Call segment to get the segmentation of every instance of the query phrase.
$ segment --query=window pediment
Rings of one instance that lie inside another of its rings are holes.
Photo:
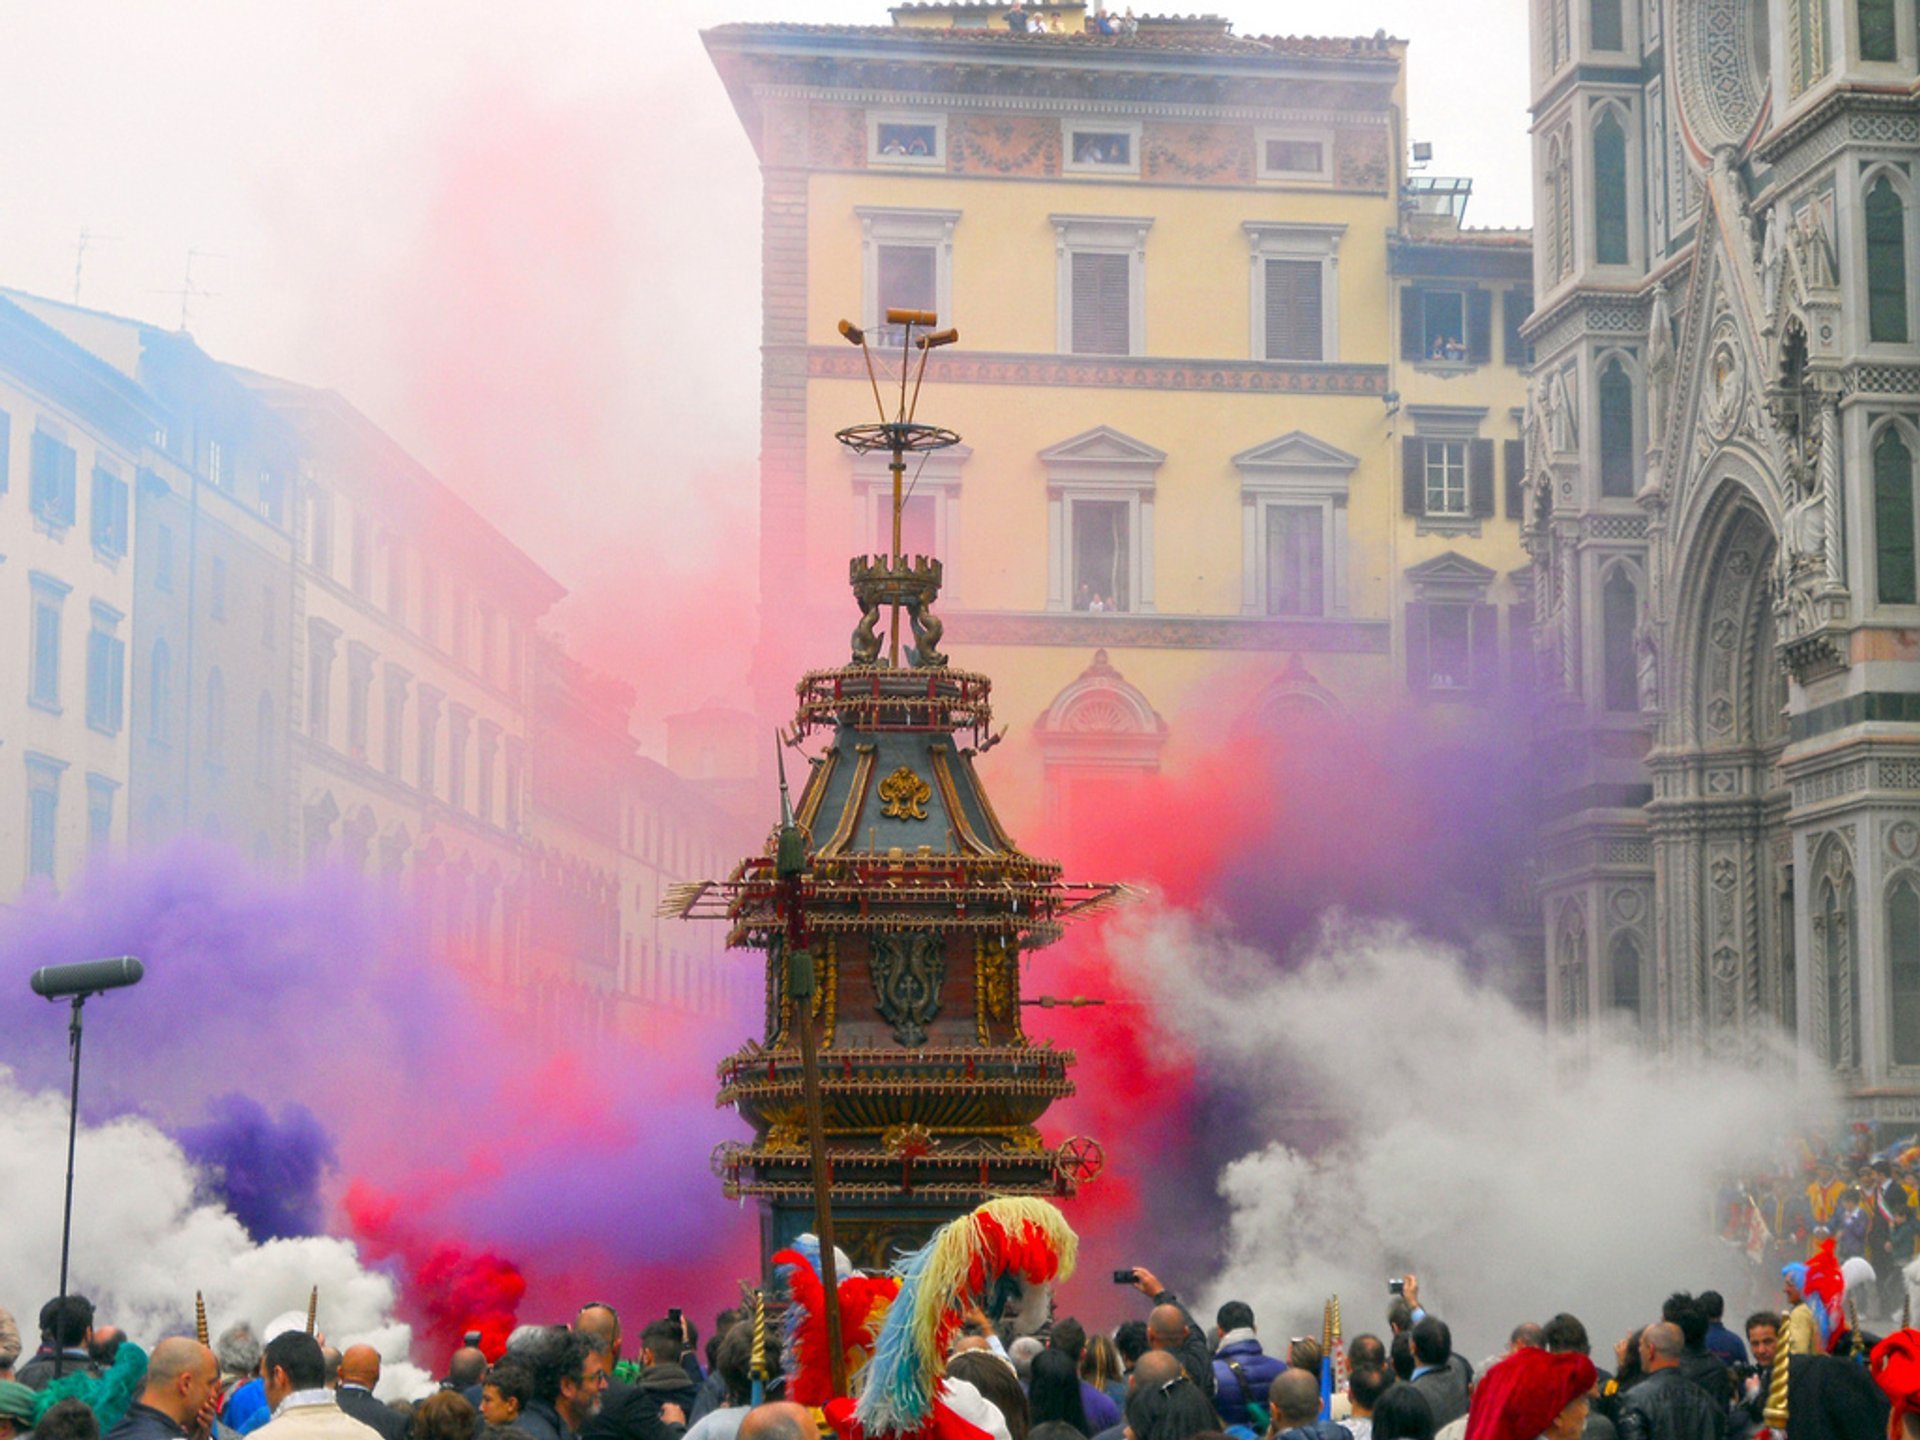
[[[1239,470],[1244,489],[1283,489],[1346,493],[1353,472],[1359,464],[1358,457],[1297,429],[1234,455],[1231,463]]]
[[[1497,571],[1450,551],[1406,570],[1406,579],[1423,601],[1480,601],[1497,576]]]
[[[1047,468],[1050,484],[1103,484],[1149,489],[1154,485],[1156,471],[1166,458],[1166,452],[1109,426],[1101,425],[1040,451],[1038,457]]]

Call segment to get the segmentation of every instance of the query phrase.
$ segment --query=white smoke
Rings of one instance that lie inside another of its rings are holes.
[[[1717,1238],[1713,1200],[1722,1177],[1768,1161],[1804,1126],[1832,1123],[1834,1098],[1801,1090],[1784,1044],[1756,1065],[1726,1060],[1655,1061],[1628,1035],[1608,1029],[1576,1047],[1550,1044],[1538,1020],[1465,972],[1459,955],[1398,928],[1331,921],[1304,962],[1288,973],[1189,914],[1150,912],[1115,937],[1111,951],[1176,1040],[1250,1102],[1254,1150],[1227,1166],[1218,1185],[1233,1211],[1220,1274],[1205,1294],[1207,1310],[1230,1297],[1251,1303],[1266,1335],[1317,1334],[1325,1297],[1341,1294],[1345,1334],[1384,1330],[1387,1278],[1410,1268],[1422,1277],[1421,1301],[1450,1322],[1457,1348],[1473,1359],[1502,1350],[1513,1325],[1570,1310],[1587,1324],[1598,1363],[1610,1366],[1612,1341],[1657,1316],[1671,1291],[1720,1288],[1735,1324],[1749,1300],[1777,1300],[1777,1278],[1748,1268],[1741,1250]],[[1337,1132],[1321,1150],[1305,1155],[1271,1139],[1283,1115],[1297,1127],[1303,1114]]]
[[[211,1334],[244,1319],[259,1331],[274,1315],[295,1308],[304,1316],[313,1285],[319,1287],[318,1330],[336,1347],[366,1342],[383,1355],[382,1397],[419,1394],[431,1388],[431,1376],[409,1362],[410,1327],[393,1319],[395,1287],[391,1279],[362,1267],[353,1243],[321,1236],[254,1243],[230,1211],[201,1197],[194,1167],[177,1144],[144,1119],[122,1118],[97,1127],[82,1123],[77,1144],[70,1289],[92,1299],[99,1323],[116,1325],[145,1347],[170,1334],[193,1334],[195,1290],[205,1295]],[[15,1315],[29,1350],[35,1342],[39,1306],[57,1291],[68,1118],[65,1095],[24,1090],[7,1067],[0,1067],[0,1303]]]

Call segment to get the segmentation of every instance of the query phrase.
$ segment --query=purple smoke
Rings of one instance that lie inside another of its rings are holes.
[[[232,1093],[217,1097],[208,1104],[209,1122],[180,1130],[177,1136],[189,1157],[202,1167],[216,1194],[257,1241],[324,1233],[325,1206],[321,1188],[324,1177],[338,1165],[333,1142],[311,1110],[297,1102],[285,1105],[277,1122],[264,1106],[247,1095]]]

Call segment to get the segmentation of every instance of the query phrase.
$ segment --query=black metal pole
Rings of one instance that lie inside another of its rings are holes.
[[[71,1081],[69,1139],[67,1156],[62,1239],[58,1293],[62,1300],[66,1298],[68,1285],[77,1134],[77,1115],[82,1035],[82,1008],[86,995],[74,995],[71,1008],[70,1035]],[[54,1379],[59,1379],[63,1372],[65,1347],[57,1333],[55,1339]]]

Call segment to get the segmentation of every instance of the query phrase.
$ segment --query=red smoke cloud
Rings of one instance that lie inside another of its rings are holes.
[[[439,1374],[467,1331],[479,1330],[481,1347],[491,1359],[499,1357],[514,1326],[528,1285],[516,1265],[488,1249],[471,1247],[457,1240],[423,1235],[401,1220],[403,1205],[398,1195],[383,1193],[362,1180],[352,1181],[340,1203],[352,1236],[373,1263],[397,1257],[404,1271],[400,1310],[415,1329],[417,1355]]]

